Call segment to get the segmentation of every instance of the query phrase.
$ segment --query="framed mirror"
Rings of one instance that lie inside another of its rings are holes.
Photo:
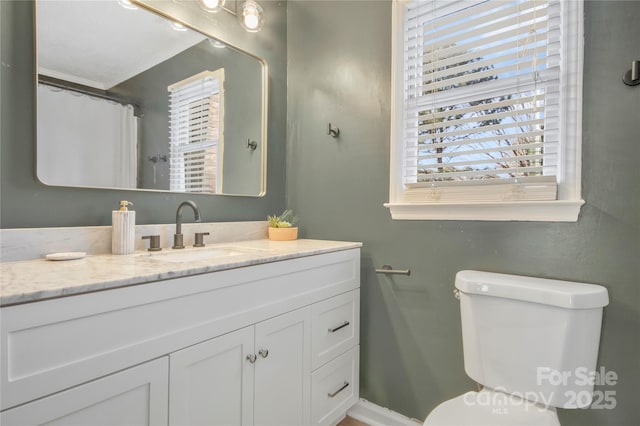
[[[211,35],[201,33],[141,5],[119,0],[87,1],[65,0],[37,0],[37,178],[46,185],[255,196],[264,195],[266,186],[267,66],[264,60],[222,42]]]

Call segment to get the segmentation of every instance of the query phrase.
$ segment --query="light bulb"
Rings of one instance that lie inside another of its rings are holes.
[[[225,0],[199,0],[200,7],[204,10],[211,13],[216,13],[222,9],[225,3]]]
[[[264,23],[263,14],[263,9],[256,1],[252,0],[247,0],[240,5],[240,9],[238,13],[238,18],[244,29],[250,32],[255,32],[259,31]]]
[[[256,29],[259,23],[259,17],[254,13],[250,13],[244,16],[244,20],[245,26],[249,29]]]

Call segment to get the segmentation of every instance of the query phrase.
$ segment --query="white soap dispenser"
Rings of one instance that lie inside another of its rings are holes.
[[[129,211],[127,207],[134,204],[123,199],[120,203],[120,209],[116,211],[112,211],[112,254],[119,255],[133,254],[135,250],[135,211]]]

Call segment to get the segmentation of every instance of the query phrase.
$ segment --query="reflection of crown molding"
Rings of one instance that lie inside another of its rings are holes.
[[[70,82],[102,90],[106,90],[104,82],[100,82],[92,80],[87,79],[73,75],[49,69],[43,67],[39,67],[38,73],[53,78]]]
[[[205,35],[193,30],[178,33],[170,29],[169,23],[173,20],[164,16],[160,16],[148,10],[128,10],[120,7],[116,1],[99,1],[95,2],[73,1],[41,1],[37,3],[38,47],[38,59],[42,74],[103,90],[107,90],[207,39]]]
[[[115,75],[112,81],[105,83],[106,88],[111,88],[165,61],[207,39],[208,38],[192,30],[187,34],[195,36],[192,40],[176,46],[170,46],[174,48],[168,46],[164,49],[157,52],[153,55],[148,53],[148,52],[140,57],[141,61],[129,67],[121,73]]]

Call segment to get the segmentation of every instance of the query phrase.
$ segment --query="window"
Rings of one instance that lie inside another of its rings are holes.
[[[582,69],[582,2],[553,0],[399,0],[394,3],[394,64],[390,202],[386,205],[395,219],[526,220],[557,221],[576,221],[582,204],[580,193],[580,156]]]
[[[221,192],[221,162],[217,160],[222,157],[223,146],[222,139],[223,131],[224,69],[213,71],[205,71],[169,86],[170,110],[170,191],[217,193]]]

